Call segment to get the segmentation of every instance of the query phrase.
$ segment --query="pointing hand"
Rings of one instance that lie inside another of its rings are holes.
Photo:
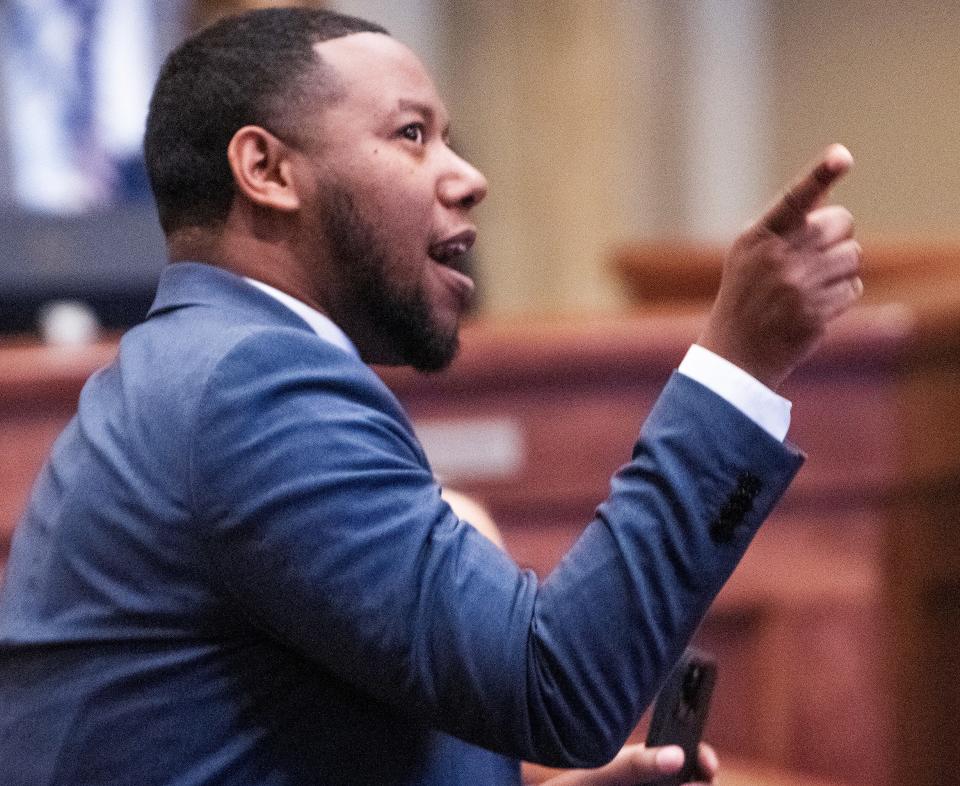
[[[837,144],[828,147],[814,166],[786,191],[764,214],[736,240],[725,261],[722,280],[707,325],[698,343],[742,368],[769,387],[774,389],[815,349],[828,322],[846,310],[862,295],[863,287],[859,275],[861,248],[853,238],[853,216],[842,206],[823,206],[832,186],[852,168],[853,158],[844,146]]]

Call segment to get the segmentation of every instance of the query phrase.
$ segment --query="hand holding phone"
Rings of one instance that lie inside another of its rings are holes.
[[[684,765],[680,772],[652,781],[650,786],[676,786],[705,778],[698,767],[698,748],[706,722],[710,699],[716,679],[716,661],[712,656],[694,648],[688,648],[668,678],[657,698],[645,746],[651,747],[675,744],[681,746],[684,752]]]

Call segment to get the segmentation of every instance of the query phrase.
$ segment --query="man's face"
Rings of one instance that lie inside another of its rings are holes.
[[[411,365],[426,371],[445,367],[456,352],[459,323],[472,295],[473,282],[458,268],[477,234],[467,215],[486,193],[484,176],[449,149],[447,113],[421,63],[407,48],[383,34],[361,33],[318,44],[317,51],[342,80],[343,96],[313,116],[307,133],[317,135],[305,147],[309,156],[302,161],[312,182],[303,199],[304,214],[311,226],[311,252],[326,262],[318,298],[321,306],[356,342],[368,361]]]

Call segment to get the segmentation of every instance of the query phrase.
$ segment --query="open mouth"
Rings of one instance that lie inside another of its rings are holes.
[[[463,273],[465,266],[466,255],[475,242],[476,234],[475,230],[469,229],[458,233],[448,238],[431,245],[428,252],[430,258],[438,263]]]

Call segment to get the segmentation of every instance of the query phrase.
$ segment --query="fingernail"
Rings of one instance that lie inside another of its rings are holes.
[[[655,757],[655,762],[659,770],[663,772],[674,772],[678,770],[682,767],[684,759],[684,754],[681,747],[672,745],[664,747],[658,751]]]

